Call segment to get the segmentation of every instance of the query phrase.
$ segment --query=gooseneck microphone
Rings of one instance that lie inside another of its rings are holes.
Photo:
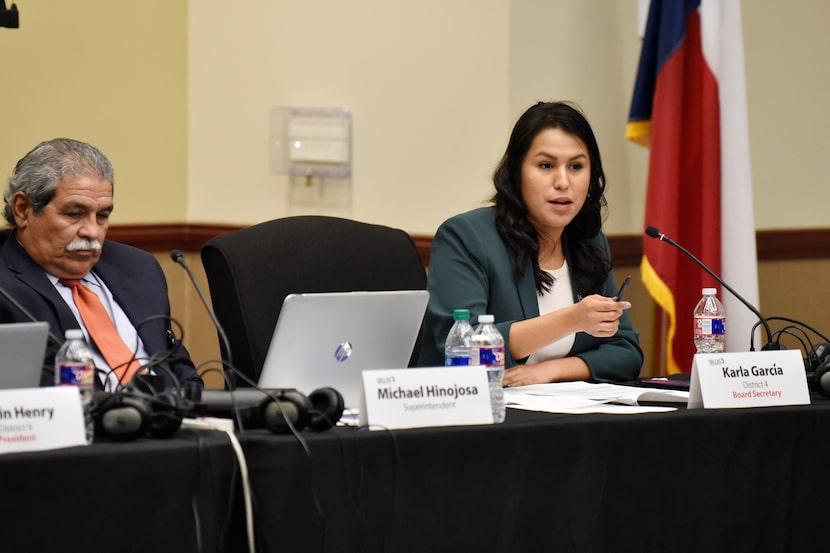
[[[767,338],[767,344],[763,346],[762,350],[774,350],[783,349],[780,344],[774,341],[772,333],[767,320],[760,312],[757,308],[752,305],[695,256],[686,249],[664,234],[660,233],[656,227],[652,226],[647,226],[645,233],[650,237],[655,238],[677,248],[703,269],[742,303],[753,313],[754,313],[764,327]],[[751,346],[750,351],[755,350]]]
[[[219,334],[223,343],[227,357],[227,364],[233,368],[230,344],[226,334],[204,294],[194,275],[185,261],[183,252],[177,249],[170,251],[170,256],[173,261],[184,268],[195,288],[203,304]],[[234,383],[235,371],[229,371],[230,380],[230,384]],[[230,389],[234,389],[233,384]]]

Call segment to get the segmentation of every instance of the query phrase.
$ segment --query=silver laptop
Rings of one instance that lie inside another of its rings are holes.
[[[14,323],[0,324],[0,389],[23,388],[32,388],[40,386],[41,376],[47,339],[50,326],[45,322],[27,322],[25,323]]]
[[[285,297],[258,383],[260,388],[294,388],[307,395],[320,387],[332,387],[343,395],[346,408],[358,408],[360,403],[363,370],[406,368],[416,342],[427,304],[428,292],[424,290],[399,291],[292,294]]]

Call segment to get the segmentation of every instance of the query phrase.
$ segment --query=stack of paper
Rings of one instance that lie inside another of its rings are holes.
[[[558,413],[597,413],[628,414],[672,411],[677,407],[640,405],[640,402],[686,403],[689,396],[689,391],[668,390],[640,387],[578,381],[532,385],[504,388],[505,400],[508,407],[522,409]]]

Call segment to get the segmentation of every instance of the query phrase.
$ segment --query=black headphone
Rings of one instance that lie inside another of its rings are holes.
[[[324,431],[333,427],[341,417],[344,409],[344,401],[342,396],[336,389],[326,387],[315,390],[307,397],[294,389],[268,391],[268,395],[261,399],[258,404],[247,408],[248,416],[243,416],[243,426],[247,423],[248,427],[255,428],[266,428],[275,433],[286,433],[291,431],[286,419],[299,431],[307,428],[313,431]]]
[[[151,408],[144,400],[125,393],[116,393],[100,392],[95,392],[91,409],[93,417],[96,436],[107,436],[120,441],[131,441],[147,433],[151,416]]]
[[[236,396],[232,402],[228,391],[210,390],[201,391],[199,400],[184,397],[172,390],[152,394],[129,387],[117,393],[95,392],[92,407],[96,435],[103,435],[119,441],[130,441],[146,435],[156,438],[170,438],[179,429],[186,414],[197,413],[225,417],[232,416],[234,407],[238,410],[242,426],[246,428],[266,428],[275,433],[290,433],[290,427],[286,420],[298,431],[307,428],[313,431],[324,431],[334,426],[341,417],[344,409],[344,399],[337,390],[328,387],[317,389],[307,397],[294,389],[272,390],[245,389],[234,392]]]
[[[826,397],[830,398],[830,342],[821,342],[812,347],[809,352],[805,361],[808,384],[810,389],[816,391]]]
[[[106,436],[119,441],[132,441],[147,434],[155,438],[168,438],[174,435],[181,426],[184,415],[193,410],[193,403],[172,390],[153,393],[129,387],[117,393],[95,392],[91,409],[95,427],[95,435]]]
[[[266,428],[275,433],[287,433],[291,431],[290,425],[299,431],[307,428],[313,431],[324,431],[333,427],[342,416],[344,408],[344,398],[335,388],[325,387],[316,390],[307,396],[294,389],[269,389],[241,388],[231,392],[223,390],[204,390],[202,396],[203,408],[198,409],[205,414],[227,418],[238,414],[238,421],[243,428]]]

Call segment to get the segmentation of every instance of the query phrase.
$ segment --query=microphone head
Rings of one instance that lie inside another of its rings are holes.
[[[648,226],[645,231],[646,234],[650,237],[655,238],[659,238],[660,233],[658,229],[656,227],[652,226]]]
[[[170,252],[170,256],[173,261],[179,264],[183,264],[183,262],[184,256],[182,251],[177,249],[175,249]]]

